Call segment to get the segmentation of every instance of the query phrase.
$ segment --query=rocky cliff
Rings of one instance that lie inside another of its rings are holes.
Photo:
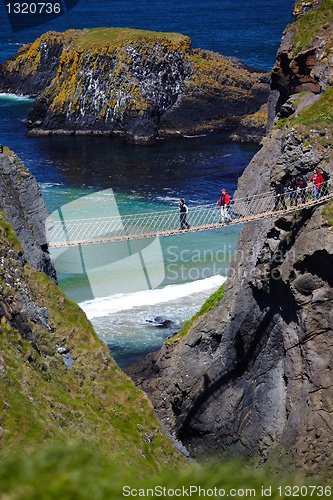
[[[318,94],[333,84],[333,60],[332,49],[333,45],[332,12],[332,2],[328,0],[323,0],[306,2],[299,0],[295,2],[294,15],[295,23],[286,29],[277,56],[276,63],[272,71],[272,88],[279,91],[280,97],[277,109],[292,95],[304,91],[308,91]]]
[[[312,474],[324,469],[333,474],[333,447],[332,442],[333,418],[332,395],[333,316],[333,268],[332,203],[312,209],[298,211],[292,216],[262,220],[246,224],[240,235],[237,251],[233,259],[225,286],[224,298],[213,311],[199,318],[185,336],[169,340],[160,351],[149,355],[142,362],[126,369],[134,380],[147,393],[163,423],[183,442],[193,455],[242,453],[256,456],[282,467],[298,467]],[[305,27],[316,26],[312,31],[311,46],[303,50],[313,52],[312,92],[293,93],[306,88],[296,82],[307,81],[307,67],[297,66],[297,75],[273,81],[275,88],[279,87],[283,96],[275,100],[275,107],[285,102],[288,114],[281,109],[274,126],[239,181],[236,198],[270,190],[274,180],[288,181],[292,175],[308,175],[317,166],[333,174],[332,128],[333,104],[330,76],[332,69],[330,57],[323,59],[321,50],[332,27],[332,2],[327,0],[297,19],[285,34],[273,75],[282,71],[280,61],[290,57],[290,44],[297,44]],[[294,67],[290,62],[288,72],[293,75]]]
[[[29,261],[31,266],[37,271],[43,272],[56,281],[56,273],[52,263],[52,259],[47,249],[47,236],[46,232],[47,228],[46,223],[48,216],[48,212],[44,203],[38,184],[27,168],[22,163],[16,155],[5,148],[3,154],[0,154],[0,209],[4,212],[6,220],[12,227],[15,233],[21,242],[24,251],[23,258]]]
[[[193,134],[223,127],[228,130],[234,130],[245,116],[256,114],[255,119],[250,120],[248,130],[243,121],[243,132],[255,140],[264,135],[268,112],[262,107],[267,101],[269,89],[269,77],[267,73],[246,66],[238,60],[226,58],[218,54],[193,48],[189,38],[179,34],[157,33],[137,30],[100,28],[81,31],[70,30],[64,33],[47,33],[33,43],[21,48],[15,57],[0,66],[0,92],[16,92],[37,96],[27,119],[27,124],[36,133],[124,135],[134,142],[145,143],[153,141],[157,135],[161,137],[182,133]]]

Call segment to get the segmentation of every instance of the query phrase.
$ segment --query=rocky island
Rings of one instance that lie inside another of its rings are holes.
[[[193,48],[189,38],[180,34],[151,32],[131,29],[98,28],[81,31],[71,30],[64,33],[48,32],[33,43],[22,47],[16,55],[0,67],[0,92],[11,92],[34,96],[35,100],[27,118],[27,124],[33,134],[86,134],[121,135],[136,143],[150,143],[159,137],[181,134],[196,134],[218,129],[233,131],[242,139],[257,141],[265,134],[267,118],[267,102],[269,91],[269,74],[256,68],[248,67],[240,61],[211,52]]]
[[[240,234],[238,248],[231,265],[222,300],[221,295],[214,309],[195,318],[179,334],[167,341],[160,351],[150,354],[142,361],[126,370],[140,388],[146,391],[161,421],[189,450],[192,455],[213,454],[228,456],[238,453],[253,456],[276,467],[299,468],[311,475],[324,470],[332,476],[333,387],[332,368],[333,346],[333,235],[333,206],[332,202],[316,208],[297,211],[292,215],[246,223]],[[333,63],[332,56],[333,38],[332,1],[306,2],[297,1],[295,7],[295,22],[285,31],[272,76],[272,91],[269,114],[272,118],[272,128],[239,181],[235,198],[259,194],[269,190],[276,179],[287,181],[294,175],[304,174],[308,179],[316,166],[333,175],[333,98],[332,85]]]

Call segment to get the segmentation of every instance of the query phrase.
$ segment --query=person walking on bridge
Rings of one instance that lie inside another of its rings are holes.
[[[304,177],[300,174],[297,178],[297,186],[300,194],[300,198],[299,202],[301,203],[305,203],[306,199],[306,191],[307,183]]]
[[[324,183],[322,189],[322,196],[327,196],[329,193],[329,189],[328,185],[329,183],[330,177],[328,173],[322,169],[319,169],[319,171],[323,179]]]
[[[321,174],[316,167],[314,170],[314,172],[310,180],[310,182],[312,182],[314,187],[314,191],[313,198],[314,200],[322,198],[321,197],[321,189],[324,182],[323,178]]]
[[[297,184],[296,177],[294,176],[292,176],[291,180],[288,182],[287,187],[287,188],[289,192],[290,206],[297,205],[297,189],[298,185]]]
[[[222,188],[220,198],[218,202],[221,210],[221,223],[228,222],[230,221],[229,209],[230,201],[230,197],[224,188],[223,190]]]
[[[185,203],[184,199],[181,198],[179,201],[180,213],[180,229],[186,229],[184,228],[190,229],[190,226],[186,220],[187,212],[188,214],[188,209]]]
[[[279,180],[275,180],[275,195],[276,193],[275,201],[275,205],[273,211],[283,210],[287,210],[285,199],[284,186]]]

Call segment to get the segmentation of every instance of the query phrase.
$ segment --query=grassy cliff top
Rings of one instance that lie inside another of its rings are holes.
[[[321,94],[312,104],[302,109],[295,118],[291,117],[292,125],[302,125],[306,127],[316,127],[320,129],[328,130],[332,131],[333,127],[333,88],[329,87],[326,91]],[[302,101],[302,97],[306,95],[305,93],[300,93],[299,100],[295,101],[296,107],[297,109],[297,103]]]
[[[73,39],[74,44],[84,49],[88,49],[96,46],[115,45],[119,45],[128,42],[135,42],[143,38],[147,39],[151,41],[156,41],[161,39],[165,39],[175,44],[179,44],[189,39],[184,35],[176,33],[167,33],[144,30],[125,28],[101,28],[87,29]]]
[[[292,43],[294,57],[300,52],[311,47],[316,37],[321,33],[326,31],[329,36],[329,29],[333,22],[333,0],[326,0],[320,4],[317,2],[308,2],[318,4],[309,12],[303,15],[288,28],[293,31],[293,45]]]

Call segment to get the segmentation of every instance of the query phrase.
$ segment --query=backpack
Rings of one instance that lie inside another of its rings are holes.
[[[327,172],[323,171],[321,172],[324,182],[327,182],[330,178],[329,174]]]
[[[298,180],[298,186],[301,188],[305,188],[307,187],[307,183],[305,179],[303,178],[305,177],[300,177]]]

